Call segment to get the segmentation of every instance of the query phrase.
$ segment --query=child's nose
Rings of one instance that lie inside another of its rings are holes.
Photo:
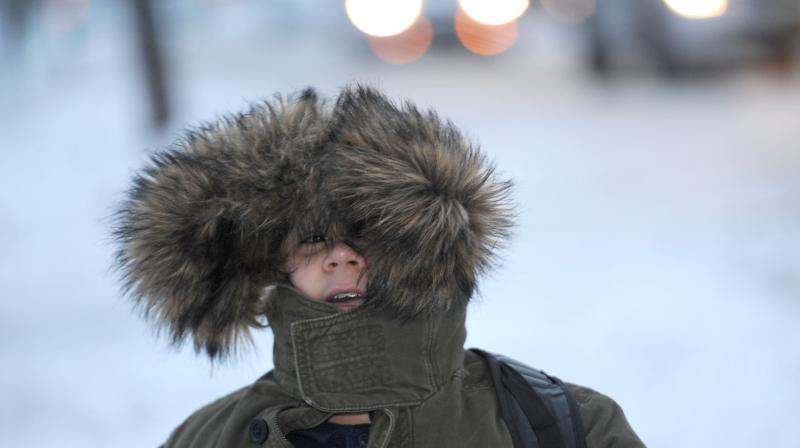
[[[326,258],[324,265],[326,270],[332,270],[341,267],[347,267],[361,272],[366,266],[366,259],[347,244],[340,242],[335,244]]]

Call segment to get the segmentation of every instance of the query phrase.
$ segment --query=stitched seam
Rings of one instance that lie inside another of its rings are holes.
[[[409,427],[408,431],[409,433],[409,438],[407,446],[409,447],[413,447],[415,446],[414,441],[414,427],[413,414],[410,409],[406,409],[407,420]]]
[[[390,409],[384,409],[389,419],[389,426],[387,429],[386,434],[383,441],[377,448],[385,448],[388,444],[395,425],[395,416]]]
[[[389,406],[394,407],[415,406],[421,404],[423,400],[404,401],[392,402],[377,402],[368,406],[352,405],[354,406],[327,407],[317,403],[310,399],[305,402],[319,410],[326,412],[357,411],[368,411],[379,410]]]
[[[434,341],[433,328],[432,320],[425,323],[426,329],[426,337],[425,346],[427,352],[425,358],[429,384],[434,391],[438,389],[438,385],[436,380],[432,358]]]
[[[464,385],[463,389],[465,392],[469,392],[483,390],[493,390],[494,386],[491,384],[486,383],[482,384],[477,384],[465,386]]]
[[[289,448],[292,446],[281,430],[278,420],[278,415],[280,411],[290,408],[287,406],[277,408],[278,409],[273,408],[267,411],[265,416],[268,423],[268,428],[270,428],[270,436],[274,431],[275,437],[268,436],[267,444],[271,445],[275,444],[273,442],[277,443],[279,447]]]

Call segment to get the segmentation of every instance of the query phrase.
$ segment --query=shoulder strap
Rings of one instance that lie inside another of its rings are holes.
[[[573,399],[567,387],[557,378],[507,357],[493,354],[472,348],[472,351],[480,355],[487,361],[498,399],[501,415],[509,429],[515,448],[585,448],[585,441],[579,414]]]

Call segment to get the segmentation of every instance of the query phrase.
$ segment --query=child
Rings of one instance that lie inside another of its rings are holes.
[[[166,326],[175,344],[191,337],[196,348],[219,360],[232,353],[251,328],[264,327],[264,317],[274,333],[274,369],[252,384],[198,410],[173,432],[166,447],[311,447],[322,446],[419,447],[491,447],[536,446],[643,447],[614,401],[589,389],[529,372],[513,404],[504,391],[520,375],[488,354],[464,350],[466,308],[479,275],[489,268],[513,225],[508,182],[497,179],[483,156],[452,124],[409,104],[395,105],[374,89],[359,86],[345,89],[333,104],[327,104],[312,90],[255,106],[248,112],[190,132],[184,140],[153,157],[152,164],[137,176],[117,219],[118,263],[127,287],[147,315]],[[530,374],[546,382],[554,398],[524,398],[536,388]],[[550,423],[536,426],[530,408],[539,406]]]

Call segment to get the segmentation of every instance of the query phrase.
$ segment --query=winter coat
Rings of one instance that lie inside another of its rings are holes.
[[[509,235],[514,213],[510,198],[511,181],[499,179],[485,155],[450,122],[408,103],[396,104],[371,87],[346,87],[331,104],[311,90],[253,105],[249,111],[189,130],[184,138],[156,154],[138,175],[116,216],[117,266],[126,289],[144,315],[158,322],[176,345],[188,339],[215,360],[225,359],[253,329],[270,325],[275,335],[274,369],[252,385],[199,410],[171,435],[167,447],[250,447],[250,437],[262,446],[287,447],[284,434],[298,428],[314,427],[334,413],[372,412],[371,447],[510,447],[510,436],[499,416],[493,386],[483,361],[464,348],[464,314],[480,275],[490,269]],[[342,314],[330,304],[311,301],[287,286],[286,248],[310,235],[323,235],[327,243],[358,241],[357,251],[367,260],[368,285],[363,306]],[[589,389],[573,386],[591,447],[641,446],[615,402]]]
[[[291,287],[278,287],[271,296],[270,321],[275,332],[274,369],[251,385],[222,398],[197,411],[175,430],[164,447],[168,448],[255,447],[291,447],[285,437],[289,431],[317,426],[335,413],[371,413],[369,447],[512,447],[511,437],[500,415],[492,381],[483,358],[463,348],[465,334],[463,310],[435,317],[403,323],[388,316],[367,315],[358,310],[342,313],[329,304],[309,300]],[[631,448],[644,446],[630,427],[621,409],[612,399],[585,387],[569,384],[579,408],[588,448]]]

